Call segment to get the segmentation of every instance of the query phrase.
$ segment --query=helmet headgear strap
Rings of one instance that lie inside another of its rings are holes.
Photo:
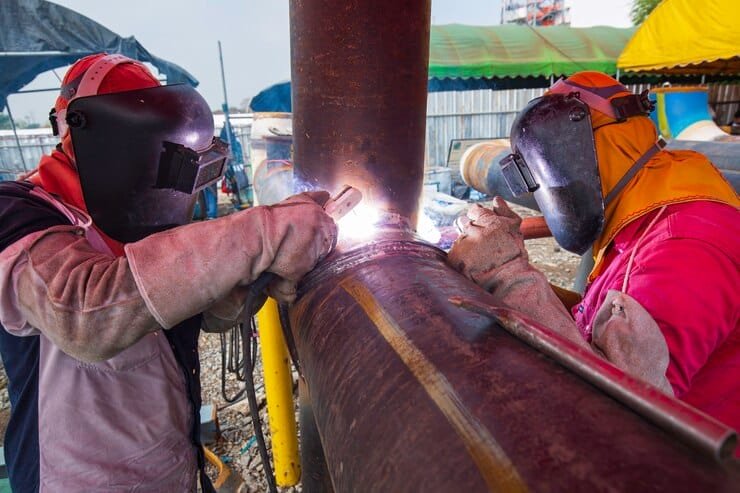
[[[118,65],[125,63],[139,63],[125,56],[118,54],[113,54],[104,56],[97,60],[80,76],[66,84],[61,89],[61,95],[70,102],[75,98],[96,95],[106,75]],[[57,112],[53,107],[50,112],[49,116],[54,136],[58,135],[62,137],[68,132],[68,127],[66,121],[66,109],[62,109]]]
[[[595,109],[620,122],[634,116],[648,116],[654,109],[654,104],[648,97],[649,91],[646,90],[639,94],[630,94],[625,96],[613,97],[616,93],[629,92],[627,88],[620,84],[601,88],[587,87],[565,79],[560,79],[548,90],[552,94],[563,94],[576,93],[577,97],[591,108]]]

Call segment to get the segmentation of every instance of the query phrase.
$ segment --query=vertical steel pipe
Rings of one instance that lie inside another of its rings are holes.
[[[294,158],[295,173],[299,186],[324,188],[334,192],[345,183],[360,189],[367,203],[405,218],[414,226],[423,181],[430,0],[291,0],[291,22]]]

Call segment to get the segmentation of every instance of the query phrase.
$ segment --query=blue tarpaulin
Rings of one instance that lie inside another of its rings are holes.
[[[134,59],[154,65],[160,73],[167,77],[167,84],[186,83],[197,87],[198,81],[181,67],[151,54],[133,37],[122,37],[90,19],[74,11],[44,0],[0,0],[0,111],[5,108],[7,96],[16,92],[35,78],[39,74],[55,68],[66,66],[85,56],[100,52],[119,53]]]

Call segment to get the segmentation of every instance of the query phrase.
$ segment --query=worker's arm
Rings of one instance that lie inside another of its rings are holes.
[[[551,288],[544,275],[530,265],[520,229],[521,218],[509,208],[503,199],[495,197],[492,210],[476,204],[468,211],[468,220],[463,232],[449,252],[448,264],[490,292],[502,303],[521,312],[535,321],[555,330],[580,346],[588,346],[577,330],[572,318]]]
[[[282,286],[292,286],[332,249],[336,240],[336,226],[332,218],[323,211],[322,204],[330,197],[325,193],[307,193],[295,196],[274,206],[256,207],[208,222],[192,224],[150,236],[138,242],[126,245],[125,250],[137,285],[150,311],[164,328],[168,328],[195,314],[210,311],[215,317],[228,322],[237,320],[240,292],[234,288],[245,288],[264,272],[274,273],[281,278],[270,287],[270,293],[285,301],[290,301],[295,291]],[[231,298],[221,301],[228,294]]]
[[[125,257],[117,258],[97,251],[85,240],[83,229],[72,226],[56,226],[26,236],[5,249],[0,256],[0,291],[2,295],[2,323],[8,331],[16,335],[32,335],[40,331],[67,354],[84,361],[98,361],[107,359],[133,344],[146,334],[160,327],[147,308],[139,292]]]
[[[241,322],[242,322],[246,299],[249,292],[249,287],[237,286],[227,295],[213,304],[213,305],[203,312],[203,330],[207,332],[214,333],[225,332]]]
[[[276,206],[255,208],[212,221],[184,226],[150,236],[140,241],[126,245],[126,256],[117,258],[94,250],[83,236],[80,228],[60,226],[26,236],[3,251],[0,260],[1,321],[9,331],[18,335],[31,335],[35,327],[71,356],[84,361],[106,360],[133,344],[146,334],[161,328],[170,328],[182,321],[206,310],[237,287],[250,285],[263,271],[273,272],[289,282],[296,282],[332,249],[336,236],[336,227],[333,221],[309,195],[296,196]]]

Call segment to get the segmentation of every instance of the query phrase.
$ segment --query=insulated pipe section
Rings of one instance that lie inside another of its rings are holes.
[[[539,207],[531,194],[516,198],[511,193],[501,173],[499,162],[511,152],[508,139],[499,139],[477,144],[469,148],[463,155],[460,162],[460,171],[465,184],[480,192],[492,196],[499,195],[508,201],[534,209],[539,211]],[[740,140],[729,140],[720,142],[677,140],[668,141],[667,150],[689,149],[702,153],[710,159],[734,188],[736,192],[740,189],[740,168],[737,158],[740,153]]]
[[[481,193],[491,196],[502,196],[505,200],[536,210],[540,210],[532,194],[528,194],[518,197],[513,196],[503,176],[499,162],[511,153],[509,139],[498,139],[487,142],[483,142],[470,147],[463,155],[460,161],[460,171],[463,179],[466,184]]]
[[[358,188],[363,194],[363,202],[405,219],[413,229],[416,221],[418,205],[423,185],[423,173],[429,45],[430,0],[294,0],[290,2],[293,107],[294,165],[298,188],[324,188],[335,194],[345,183]]]

